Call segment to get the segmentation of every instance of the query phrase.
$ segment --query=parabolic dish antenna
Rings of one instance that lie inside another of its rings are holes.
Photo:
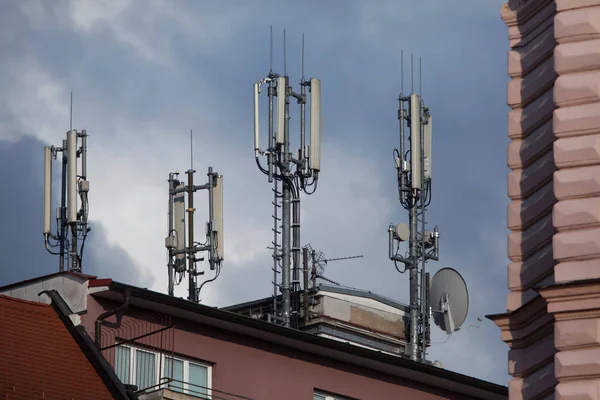
[[[459,329],[466,319],[469,305],[469,300],[467,287],[463,278],[455,269],[446,267],[436,272],[431,281],[430,288],[430,300],[435,325],[448,334],[450,334]]]

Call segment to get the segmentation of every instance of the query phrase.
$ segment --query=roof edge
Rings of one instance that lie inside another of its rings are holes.
[[[0,286],[0,290],[12,289],[12,288],[29,284],[40,281],[57,276],[64,275],[70,275],[79,277],[89,281],[89,280],[98,278],[96,276],[72,271],[60,271],[57,272],[28,279],[12,283],[4,286]]]

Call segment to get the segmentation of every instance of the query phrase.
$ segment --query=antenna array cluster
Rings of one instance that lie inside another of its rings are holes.
[[[426,211],[431,201],[432,171],[432,115],[420,95],[415,93],[405,96],[401,93],[398,99],[399,103],[398,118],[400,122],[400,147],[394,150],[394,155],[400,204],[409,212],[409,224],[389,225],[389,257],[394,263],[399,272],[409,271],[410,309],[409,338],[407,349],[408,356],[415,361],[426,361],[426,349],[430,344],[430,313],[437,313],[434,321],[449,334],[458,329],[465,319],[468,306],[464,307],[465,297],[468,305],[467,287],[449,283],[465,280],[453,269],[443,274],[437,273],[434,277],[434,282],[430,282],[430,275],[426,270],[426,263],[430,260],[439,261],[439,231],[436,225],[432,232],[426,229]],[[408,254],[401,255],[400,248],[401,242],[408,242]],[[431,304],[431,286],[436,288],[434,300],[438,303]],[[451,316],[451,304],[455,304],[456,316]],[[405,264],[402,271],[398,266],[398,262]],[[447,279],[450,275],[454,276],[451,280]],[[411,57],[411,72],[413,63]]]
[[[286,42],[284,29],[284,73],[273,72],[272,61],[273,34],[271,29],[271,67],[267,76],[254,84],[254,149],[256,164],[273,185],[273,239],[272,244],[273,274],[273,322],[297,329],[302,314],[306,325],[310,314],[311,296],[317,289],[317,278],[336,284],[323,275],[324,266],[327,262],[363,257],[357,256],[327,259],[309,245],[300,247],[300,193],[313,194],[316,190],[321,166],[321,81],[316,78],[304,79],[304,35],[302,39],[302,74],[298,91],[293,88],[286,70]],[[414,93],[404,97],[402,86],[398,111],[400,143],[394,154],[400,203],[408,213],[408,224],[389,225],[389,256],[400,273],[408,271],[410,276],[410,317],[407,356],[416,361],[426,362],[427,348],[430,344],[430,320],[433,313],[434,323],[449,335],[459,329],[466,319],[469,303],[466,282],[455,269],[445,268],[438,271],[431,280],[425,264],[430,260],[439,261],[439,229],[427,230],[426,211],[431,202],[432,172],[432,117],[420,94]],[[178,179],[178,173],[169,173],[168,233],[164,243],[168,253],[168,294],[174,296],[174,288],[188,275],[188,300],[198,303],[202,286],[219,278],[224,256],[223,207],[223,177],[209,167],[206,184],[194,185],[193,150],[190,168],[187,172],[187,183]],[[72,125],[61,147],[49,146],[44,147],[44,211],[43,230],[46,250],[60,256],[59,270],[63,271],[67,261],[69,271],[81,271],[82,252],[89,229],[88,223],[87,132],[73,130]],[[206,237],[204,242],[194,241],[194,192],[207,189],[209,219],[206,223]],[[61,152],[62,156],[61,204],[56,213],[56,230],[52,231],[52,163]],[[290,125],[290,106],[294,100],[299,107],[299,147],[292,151]],[[266,143],[261,148],[260,94],[267,93],[268,118]],[[196,264],[206,259],[198,253],[207,253],[209,269],[216,273],[198,286],[198,277],[205,274]],[[408,241],[408,252],[400,252],[400,244]],[[302,292],[300,281],[301,270],[304,282]],[[261,157],[265,157],[267,166],[262,166]],[[306,133],[307,105],[309,124]],[[78,158],[82,164],[78,174]],[[397,263],[405,264],[402,271]]]
[[[256,162],[261,172],[268,176],[269,183],[273,183],[274,200],[273,225],[274,238],[272,244],[273,272],[274,276],[273,281],[274,320],[286,326],[296,327],[298,322],[300,283],[300,193],[313,194],[316,189],[320,170],[321,146],[321,81],[316,78],[304,79],[304,37],[302,37],[302,76],[299,83],[299,92],[292,87],[285,66],[285,48],[286,42],[284,29],[284,74],[279,74],[273,71],[272,64],[267,76],[254,84],[254,146]],[[265,149],[260,147],[260,136],[259,111],[260,95],[265,87],[268,100],[268,137]],[[291,151],[290,114],[290,106],[294,98],[300,107],[300,116],[299,148],[295,151]],[[306,142],[306,108],[309,104],[309,143]],[[267,167],[263,167],[260,160],[261,155],[266,157]],[[281,294],[281,305],[277,300],[279,290]],[[272,59],[272,27],[271,29],[271,61]]]
[[[79,132],[72,128],[72,124],[62,143],[62,147],[44,146],[44,204],[43,231],[45,246],[48,252],[54,255],[59,255],[59,271],[69,270],[70,271],[81,272],[83,251],[87,236],[90,231],[88,221],[89,201],[88,203],[89,183],[87,176],[87,134],[85,129]],[[60,206],[56,210],[56,230],[52,230],[52,162],[57,159],[59,151],[62,155]],[[81,161],[80,173],[78,173],[78,157]]]
[[[187,173],[187,184],[177,179],[178,173],[169,173],[169,180],[168,235],[165,240],[165,246],[168,252],[168,295],[174,295],[174,287],[182,282],[187,272],[188,278],[188,300],[195,302],[200,302],[199,294],[204,285],[217,279],[220,274],[222,263],[224,259],[223,210],[223,176],[214,171],[212,167],[208,167],[207,182],[201,185],[194,185],[193,161]],[[206,242],[195,242],[194,237],[194,193],[199,190],[208,190],[208,198],[209,220],[206,224]],[[214,277],[204,281],[200,286],[197,278],[205,273],[197,268],[197,262],[205,261],[205,257],[198,257],[197,253],[207,253],[210,271],[215,271]],[[187,215],[187,236],[186,233],[186,213]]]

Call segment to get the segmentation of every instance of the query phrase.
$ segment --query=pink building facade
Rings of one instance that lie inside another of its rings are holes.
[[[509,29],[508,73],[511,78],[508,88],[508,135],[511,140],[508,149],[508,194],[511,201],[508,207],[508,255],[511,262],[508,267],[507,313],[489,317],[501,328],[502,340],[509,344],[508,369],[513,378],[509,385],[509,399],[600,399],[600,0],[511,0],[502,7],[502,16]]]

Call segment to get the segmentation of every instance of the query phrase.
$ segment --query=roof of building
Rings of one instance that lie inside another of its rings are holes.
[[[375,300],[381,303],[398,309],[403,311],[407,311],[407,306],[404,304],[389,298],[367,290],[358,289],[349,287],[333,285],[321,284],[317,286],[317,291],[336,293],[353,296]],[[220,308],[223,310],[230,311],[236,311],[262,305],[268,303],[269,305],[272,301],[272,297],[269,297],[236,304],[235,304]]]
[[[221,309],[194,303],[183,299],[125,284],[112,281],[106,285],[108,290],[95,292],[93,296],[122,303],[128,295],[130,306],[163,312],[189,321],[205,324],[224,330],[270,342],[275,344],[362,367],[411,381],[425,384],[431,387],[454,392],[469,397],[491,400],[507,398],[508,388],[506,387],[426,364],[337,341],[252,318]]]
[[[370,291],[354,288],[336,285],[331,285],[321,284],[317,287],[319,291],[336,293],[349,295],[359,297],[371,299],[395,308],[405,311],[407,311],[407,307],[406,305],[395,300],[389,298]]]
[[[50,294],[52,305],[22,300],[0,295],[0,362],[0,397],[14,399],[52,398],[79,399],[83,398],[104,399],[126,399],[130,397],[118,380],[114,381],[102,361],[90,346],[92,342],[82,329],[76,329],[68,315],[65,303],[60,304],[60,296],[55,292]]]

